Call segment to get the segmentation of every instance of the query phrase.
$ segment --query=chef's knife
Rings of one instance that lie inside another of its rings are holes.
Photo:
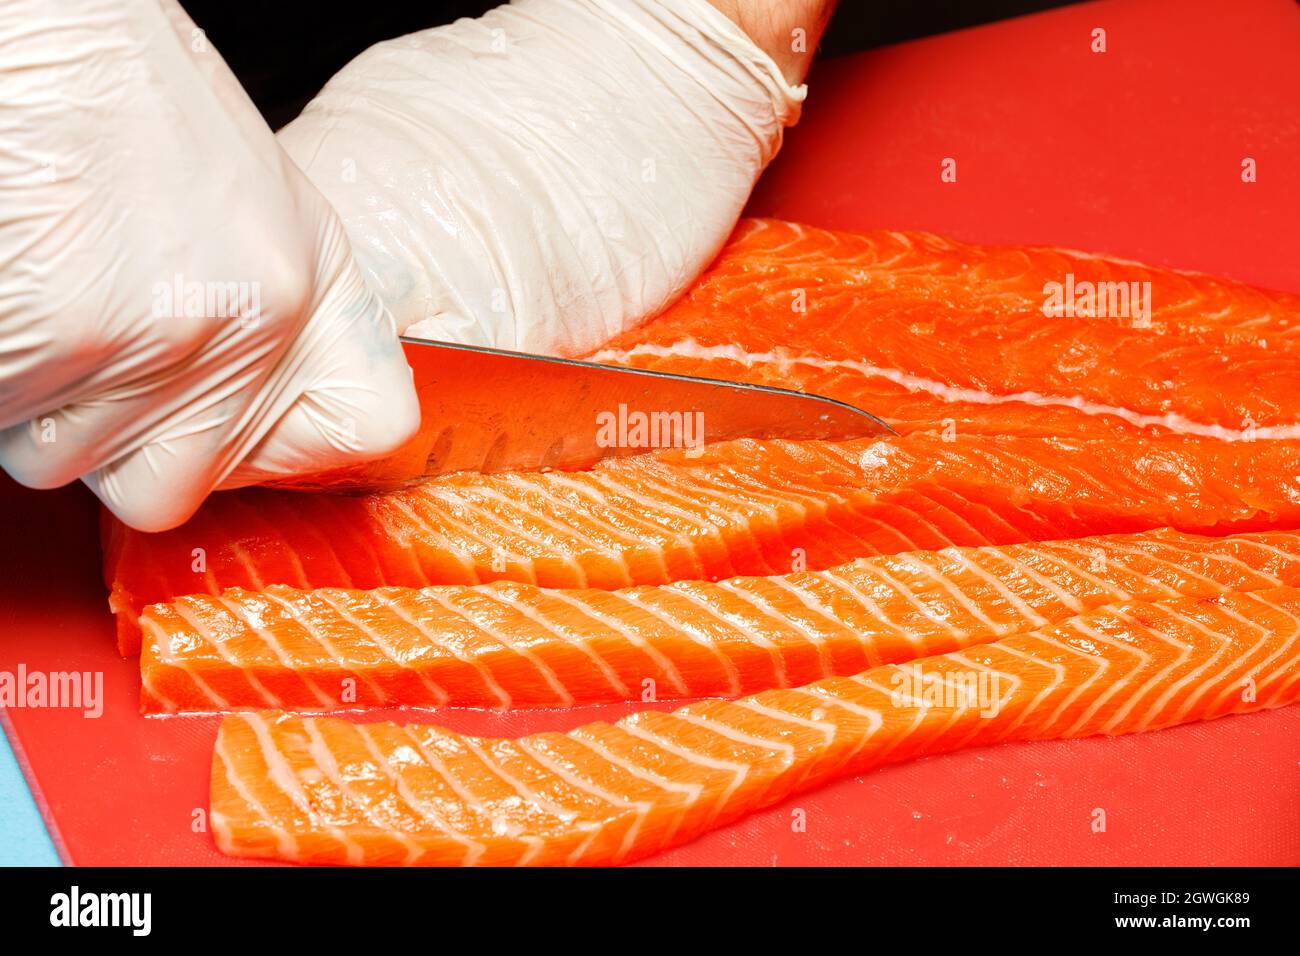
[[[859,408],[825,397],[779,388],[403,337],[403,347],[413,371],[422,417],[419,434],[398,452],[376,462],[275,484],[285,486],[357,490],[397,486],[427,476],[463,471],[491,472],[583,469],[606,457],[644,453],[659,448],[680,448],[691,454],[703,444],[739,438],[841,439],[893,433],[887,424]]]

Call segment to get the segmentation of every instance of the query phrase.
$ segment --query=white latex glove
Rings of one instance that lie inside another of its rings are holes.
[[[338,217],[282,150],[224,63],[178,7],[155,0],[5,0],[0,6],[0,446],[0,465],[26,485],[50,488],[80,477],[121,519],[144,530],[162,530],[185,520],[213,487],[314,470],[386,453],[411,435],[419,410],[391,317],[361,279]]]
[[[584,353],[666,306],[707,265],[730,231],[759,174],[781,143],[782,127],[795,121],[805,88],[790,86],[774,62],[732,22],[703,0],[521,0],[484,16],[374,45],[336,75],[298,118],[279,133],[280,141],[341,214],[363,272],[406,332],[436,339],[562,355]]]

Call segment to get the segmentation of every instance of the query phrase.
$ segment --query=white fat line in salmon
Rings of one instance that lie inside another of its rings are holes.
[[[793,354],[781,349],[759,353],[746,351],[736,346],[704,346],[692,339],[684,339],[670,346],[638,345],[626,350],[602,350],[589,357],[592,362],[619,363],[643,356],[655,358],[678,358],[733,361],[747,366],[774,365],[786,370],[794,365],[804,365],[823,370],[849,370],[867,377],[883,378],[914,393],[927,393],[944,401],[991,405],[1012,404],[1069,407],[1091,416],[1112,416],[1139,427],[1162,427],[1176,434],[1234,441],[1300,439],[1300,423],[1274,426],[1255,426],[1238,429],[1195,421],[1176,413],[1155,415],[1088,400],[1080,396],[1061,396],[1031,391],[997,394],[975,389],[952,386],[894,369],[890,369],[855,360],[836,360]]]
[[[82,709],[85,718],[98,719],[103,713],[103,671],[44,672],[28,670],[25,664],[20,663],[15,671],[0,670],[0,708],[15,709]]]

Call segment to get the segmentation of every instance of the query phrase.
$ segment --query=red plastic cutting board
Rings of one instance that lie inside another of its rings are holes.
[[[1289,2],[1122,2],[1080,6],[826,63],[814,75],[806,114],[751,205],[751,212],[846,228],[888,226],[929,229],[976,241],[1054,243],[1224,274],[1300,292],[1296,223],[1300,221],[1300,8]],[[650,861],[659,864],[1300,864],[1300,706],[1134,737],[1005,746],[935,758],[870,774],[796,799]],[[63,858],[80,864],[227,863],[192,823],[207,801],[207,771],[216,721],[209,718],[146,720],[137,715],[135,663],[117,659],[99,571],[93,500],[79,488],[32,494],[5,481],[0,487],[0,670],[103,670],[107,701],[100,720],[58,710],[13,710],[2,716]],[[455,728],[497,734],[566,727],[627,710],[608,707],[502,716],[458,711],[438,716]],[[940,162],[957,159],[957,183],[940,183]],[[1090,53],[1092,29],[1106,29],[1107,53]],[[1241,161],[1256,159],[1258,183],[1241,182]],[[1105,810],[1106,832],[1093,832],[1096,809]]]

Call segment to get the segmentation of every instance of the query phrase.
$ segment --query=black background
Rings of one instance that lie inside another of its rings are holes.
[[[578,954],[616,952],[762,954],[780,946],[849,952],[974,953],[1005,950],[1052,954],[1099,943],[1122,951],[1257,953],[1295,934],[1293,870],[1222,868],[761,868],[485,869],[424,871],[255,867],[200,869],[54,869],[0,872],[0,924],[11,938],[97,946],[138,943],[128,928],[51,928],[51,897],[77,884],[81,893],[151,892],[152,937],[170,953],[221,947],[344,956],[419,946],[433,953],[561,950]],[[1115,895],[1165,892],[1249,892],[1249,902],[1139,906],[1115,903]],[[1198,929],[1116,927],[1116,917],[1249,917],[1250,927]]]
[[[273,127],[278,128],[294,117],[332,74],[372,43],[445,23],[462,16],[476,16],[499,4],[493,0],[370,0],[358,5],[311,2],[307,0],[181,0],[187,11],[225,58]],[[868,48],[1065,5],[1071,0],[841,0],[820,49],[820,56],[836,56]]]

